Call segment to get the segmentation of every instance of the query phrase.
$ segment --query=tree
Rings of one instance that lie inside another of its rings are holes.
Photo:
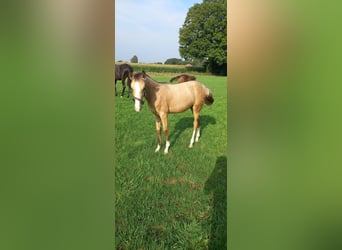
[[[168,59],[164,62],[164,64],[175,65],[185,65],[191,63],[193,62],[191,62],[177,58],[170,58]]]
[[[200,4],[196,4],[189,9],[183,25],[180,29],[179,34],[179,51],[181,56],[186,60],[191,62],[194,61],[202,61],[207,68],[208,71],[219,74],[226,74],[227,62],[227,15],[226,0],[205,0]]]
[[[174,58],[170,58],[168,59],[163,63],[166,64],[179,65],[183,63],[182,59]]]
[[[131,58],[130,62],[133,63],[138,63],[138,57],[135,55]]]

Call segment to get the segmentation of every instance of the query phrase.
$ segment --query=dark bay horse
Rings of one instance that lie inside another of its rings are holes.
[[[181,83],[189,81],[196,80],[196,77],[185,74],[180,74],[182,75],[179,75],[170,79],[170,83],[171,83],[176,80],[179,82],[177,83]]]
[[[150,110],[154,114],[158,139],[158,144],[155,152],[159,151],[162,144],[161,133],[161,125],[162,125],[166,139],[166,146],[164,152],[167,155],[170,144],[168,132],[168,113],[179,113],[191,109],[194,117],[193,127],[193,131],[189,146],[192,149],[194,141],[198,142],[200,135],[200,112],[204,104],[211,105],[214,101],[211,91],[204,85],[196,81],[189,81],[182,84],[170,84],[157,82],[150,77],[144,72],[135,73],[132,78],[132,83],[133,99],[135,103],[135,111],[140,112],[144,102],[143,99],[144,97],[148,103]]]
[[[117,80],[121,80],[122,84],[122,90],[121,97],[123,97],[126,86],[127,84],[128,88],[128,97],[130,96],[131,80],[131,78],[133,74],[133,68],[128,64],[117,64],[119,65],[115,65],[115,94],[117,97],[117,91],[116,86]],[[126,84],[126,80],[127,78],[127,82]]]

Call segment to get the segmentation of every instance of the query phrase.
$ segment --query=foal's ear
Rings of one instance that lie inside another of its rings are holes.
[[[142,71],[143,75],[143,78],[147,77],[146,76],[146,74],[144,70]]]

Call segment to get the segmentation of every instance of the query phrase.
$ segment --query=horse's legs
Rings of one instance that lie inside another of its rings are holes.
[[[127,79],[128,93],[127,97],[129,98],[130,97],[131,87],[131,79],[129,76]]]
[[[161,132],[161,122],[160,117],[159,117],[155,115],[156,133],[157,131],[158,142],[157,149],[156,147],[155,152],[158,152],[160,149],[162,143]]]
[[[117,96],[117,91],[116,86],[117,80],[115,80],[115,89],[114,87],[115,91],[115,96]]]
[[[164,154],[167,154],[168,152],[168,151],[170,144],[168,132],[168,117],[167,113],[163,113],[160,115],[163,127],[164,135],[165,133],[166,145],[164,150]]]
[[[126,86],[125,82],[126,78],[126,77],[125,75],[122,79],[122,90],[121,97],[123,97]]]
[[[194,120],[193,125],[193,131],[189,146],[189,148],[192,148],[193,146],[194,141],[196,140],[196,142],[199,140],[200,132],[200,126],[199,128],[200,122],[200,107],[199,109],[195,107],[193,109]],[[196,136],[196,139],[195,138]]]

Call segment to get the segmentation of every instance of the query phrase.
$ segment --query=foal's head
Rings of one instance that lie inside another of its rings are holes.
[[[142,100],[144,96],[145,84],[146,73],[143,70],[142,72],[136,73],[133,75],[131,85],[133,95],[133,99],[135,103],[135,110],[138,112],[142,111],[141,110],[142,104],[143,106],[144,101]]]

